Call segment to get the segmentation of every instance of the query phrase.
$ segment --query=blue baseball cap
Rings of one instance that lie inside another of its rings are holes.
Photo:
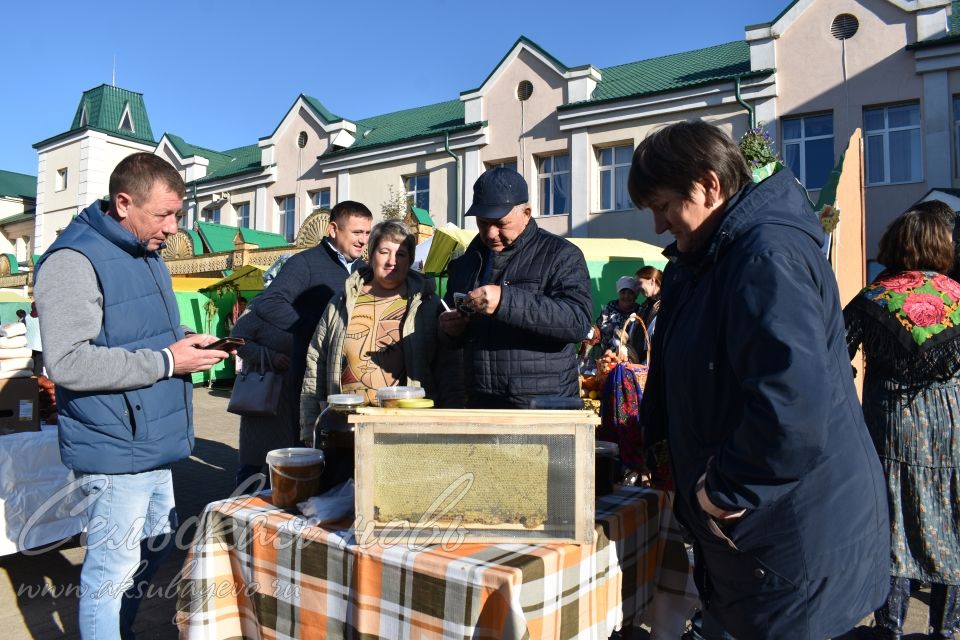
[[[505,167],[497,167],[486,171],[478,178],[473,187],[474,194],[472,204],[464,215],[493,219],[498,219],[504,217],[517,205],[527,203],[529,199],[526,181],[518,172],[513,169]]]

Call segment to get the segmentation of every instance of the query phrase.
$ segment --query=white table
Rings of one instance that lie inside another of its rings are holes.
[[[86,524],[83,509],[78,506],[84,497],[75,485],[72,472],[62,465],[58,448],[56,427],[51,425],[38,432],[26,432],[0,436],[0,556],[49,545],[81,532]]]

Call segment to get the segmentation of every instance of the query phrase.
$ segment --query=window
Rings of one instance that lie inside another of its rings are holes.
[[[500,168],[509,168],[515,171],[517,170],[517,161],[513,160],[499,162],[487,163],[487,169]]]
[[[312,211],[325,210],[330,210],[330,188],[327,189],[322,189],[311,194],[312,207]]]
[[[956,156],[955,155],[956,169],[955,174],[960,176],[960,97],[953,97],[954,132]]]
[[[565,214],[570,212],[569,196],[570,192],[570,158],[567,154],[563,155],[544,157],[539,160],[539,187],[540,215],[548,215]]]
[[[57,170],[55,184],[55,191],[61,191],[66,189],[68,185],[68,168],[62,168]]]
[[[280,231],[288,242],[294,241],[295,225],[295,196],[285,196],[277,200],[279,211],[279,223]]]
[[[405,178],[405,183],[407,199],[409,205],[424,209],[429,210],[429,174],[418,174]]]
[[[214,223],[219,224],[221,217],[221,207],[209,207],[201,210],[201,220],[204,222]]]
[[[248,203],[235,204],[236,217],[237,219],[236,225],[239,227],[245,227],[249,228],[250,224],[250,204]]]
[[[600,187],[599,210],[605,211],[631,209],[633,205],[627,190],[627,183],[633,152],[633,145],[629,144],[608,148],[597,149],[599,168]]]
[[[811,190],[820,189],[826,182],[832,170],[834,162],[833,156],[834,146],[832,113],[783,119],[783,147],[786,164],[805,187]]]
[[[866,109],[863,114],[866,143],[866,181],[868,185],[906,183],[922,181],[922,157],[920,127],[920,109],[918,103]]]

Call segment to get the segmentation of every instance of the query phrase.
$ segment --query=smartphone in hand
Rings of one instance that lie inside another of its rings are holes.
[[[201,349],[210,350],[214,350],[233,351],[240,347],[244,346],[245,340],[241,338],[227,337],[228,338],[223,338],[205,346]]]
[[[458,293],[454,292],[453,296],[455,307],[460,313],[467,315],[473,314],[475,310],[471,307],[465,304],[467,295],[466,293]]]

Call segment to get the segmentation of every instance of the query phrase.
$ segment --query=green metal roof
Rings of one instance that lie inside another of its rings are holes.
[[[560,110],[578,107],[585,104],[610,101],[674,90],[696,85],[731,79],[738,76],[767,75],[774,70],[751,71],[749,46],[746,41],[737,41],[701,49],[649,59],[601,69],[601,78],[590,100],[559,106]]]
[[[37,181],[36,177],[24,174],[8,171],[0,170],[0,196],[9,196],[22,198],[36,199],[37,191],[36,185]]]
[[[206,222],[197,222],[196,227],[204,244],[209,252],[215,253],[232,251],[234,247],[234,240],[239,232],[243,241],[257,246],[261,248],[270,248],[290,246],[282,235],[273,233]]]
[[[428,211],[425,209],[420,208],[411,206],[411,211],[414,217],[419,224],[427,225],[434,227],[435,225]]]
[[[329,148],[320,158],[330,157],[378,146],[392,144],[405,140],[429,136],[441,135],[447,132],[480,127],[483,123],[464,123],[464,105],[459,99],[408,109],[354,121],[356,125],[355,143],[347,149]]]
[[[323,119],[329,123],[339,122],[343,120],[343,118],[331,112],[317,99],[313,97],[301,94],[301,96]]]
[[[84,92],[70,128],[71,131],[89,127],[147,142],[155,142],[145,106],[142,94],[105,84]],[[128,107],[134,131],[121,130],[121,120]],[[85,110],[86,122],[81,121]]]
[[[4,226],[34,220],[35,218],[35,210],[31,209],[22,213],[16,214],[0,220],[0,226]]]
[[[203,183],[239,174],[262,170],[261,159],[261,150],[258,145],[254,144],[224,151],[219,154],[229,159],[224,163],[214,162],[214,158],[210,158],[211,162],[206,176],[194,182]]]

